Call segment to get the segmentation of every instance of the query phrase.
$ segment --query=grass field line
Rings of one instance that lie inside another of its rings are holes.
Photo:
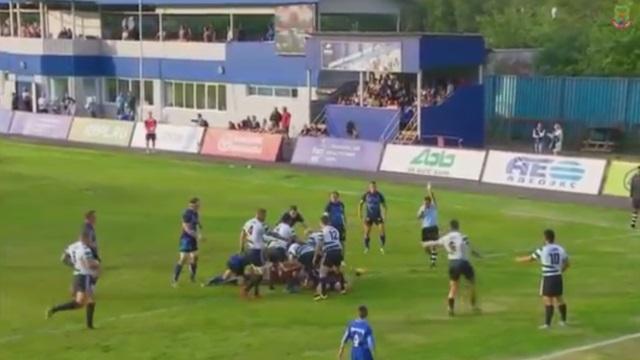
[[[640,338],[640,332],[617,337],[611,339],[580,346],[571,348],[550,353],[545,355],[523,359],[524,360],[545,360],[558,359],[566,355],[568,355],[591,350],[608,346],[638,338]]]

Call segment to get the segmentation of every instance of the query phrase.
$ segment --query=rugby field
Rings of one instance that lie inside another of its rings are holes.
[[[455,216],[485,259],[475,261],[483,315],[471,316],[466,303],[458,304],[459,317],[447,318],[444,299],[447,291],[446,262],[441,255],[438,269],[428,270],[426,257],[418,245],[419,226],[414,217],[425,187],[379,181],[389,205],[387,255],[378,254],[377,234],[372,238],[373,252],[363,255],[360,228],[356,220],[356,206],[367,180],[310,174],[288,169],[236,166],[178,159],[168,155],[151,155],[36,145],[0,138],[0,359],[236,359],[241,360],[334,359],[346,322],[355,316],[356,305],[367,304],[378,345],[378,359],[404,360],[443,359],[527,359],[640,331],[639,285],[640,263],[640,234],[627,231],[627,212],[590,206],[542,202],[495,196],[436,190],[441,209],[441,223]],[[355,279],[353,292],[346,296],[332,296],[327,302],[313,303],[310,294],[289,295],[265,290],[261,301],[241,301],[235,287],[203,289],[184,281],[177,290],[168,284],[177,253],[181,212],[192,195],[202,198],[202,220],[208,241],[202,245],[199,280],[222,271],[227,257],[237,250],[239,229],[258,207],[267,207],[271,224],[290,204],[297,204],[313,226],[325,205],[329,190],[341,190],[350,219],[347,253],[348,267],[367,269],[365,276]],[[97,288],[96,331],[83,330],[84,312],[60,313],[47,322],[43,318],[45,307],[68,299],[70,271],[57,260],[64,247],[75,239],[80,228],[83,211],[98,210],[98,237],[105,269]],[[552,226],[571,256],[573,266],[565,279],[571,326],[547,331],[537,330],[543,312],[537,296],[539,267],[514,264],[514,256],[528,253],[541,243],[541,231]],[[638,339],[606,347],[563,355],[560,359],[610,359],[636,359]]]

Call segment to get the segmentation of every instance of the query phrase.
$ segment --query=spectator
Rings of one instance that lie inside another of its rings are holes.
[[[229,121],[228,124],[228,130],[238,130],[235,124],[231,121]]]
[[[261,130],[261,126],[257,119],[257,118],[254,114],[251,119],[251,129],[254,130],[259,131]]]
[[[346,132],[349,138],[354,139],[358,139],[359,135],[355,124],[353,121],[349,121],[346,125]]]
[[[265,41],[274,41],[275,37],[275,31],[273,23],[268,24],[268,28],[266,34],[264,38]]]
[[[213,42],[215,37],[214,33],[211,28],[212,27],[206,26],[204,26],[203,31],[203,41],[206,42]]]
[[[124,95],[121,91],[117,96],[115,101],[116,105],[116,115],[119,117],[123,114],[125,113],[126,100]]]
[[[237,41],[246,41],[246,33],[241,24],[240,24],[237,30],[237,38],[236,36]]]
[[[554,155],[558,155],[562,150],[564,134],[563,135],[563,130],[560,124],[556,123],[554,126],[554,129],[552,133],[547,135],[552,139],[550,146]]]
[[[282,116],[279,112],[277,106],[270,115],[269,119],[271,124],[271,127],[274,129],[278,129],[280,125],[281,119],[282,121]]]
[[[76,107],[76,100],[68,95],[69,94],[65,93],[61,101],[62,101],[63,110],[65,114],[70,115],[75,115]]]
[[[230,27],[228,27],[227,34],[227,42],[230,42],[234,40],[234,32],[232,28]]]
[[[48,113],[48,102],[46,97],[44,94],[40,94],[42,95],[38,98],[37,105],[37,112],[40,113]]]
[[[121,40],[127,41],[126,40],[131,40],[131,33],[127,25],[125,24],[122,25]]]
[[[198,127],[199,126],[205,128],[205,129],[209,127],[209,125],[208,121],[203,118],[201,113],[198,113],[196,119],[192,120],[192,122],[196,123]],[[232,124],[234,123],[229,122]]]
[[[13,111],[19,110],[19,106],[20,100],[19,96],[14,92],[13,91],[12,96],[11,107]]]
[[[536,127],[533,129],[532,136],[534,143],[534,152],[539,154],[543,152],[543,149],[546,136],[546,132],[544,128],[543,127],[542,123],[538,123]]]
[[[137,100],[134,94],[130,92],[128,95],[127,103],[126,105],[128,109],[128,118],[133,121],[135,121],[135,118],[137,106]]]
[[[280,128],[285,135],[288,135],[291,123],[291,115],[288,111],[287,107],[283,107],[282,110],[281,121]]]
[[[19,100],[18,105],[18,110],[32,112],[33,110],[33,104],[32,100],[31,95],[27,89],[28,88],[24,88]]]
[[[89,115],[93,118],[97,118],[97,100],[95,96],[90,96],[86,97],[85,109]]]

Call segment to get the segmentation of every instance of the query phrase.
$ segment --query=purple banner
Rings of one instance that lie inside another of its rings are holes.
[[[0,133],[8,133],[10,124],[11,122],[12,112],[8,110],[0,109]]]
[[[371,171],[377,171],[384,147],[384,143],[357,140],[330,138],[299,137],[297,141],[292,163],[297,164],[323,167],[358,170]]]
[[[15,112],[13,121],[11,125],[10,133],[19,135],[39,137],[55,139],[66,139],[73,118],[69,116],[63,116],[44,114],[36,114],[24,112]]]

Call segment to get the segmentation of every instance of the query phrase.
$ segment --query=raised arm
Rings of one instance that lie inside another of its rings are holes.
[[[343,335],[339,349],[338,355],[338,359],[340,360],[342,359],[344,354],[344,350],[345,346],[349,339],[349,331],[348,327],[345,331],[344,335]]]

